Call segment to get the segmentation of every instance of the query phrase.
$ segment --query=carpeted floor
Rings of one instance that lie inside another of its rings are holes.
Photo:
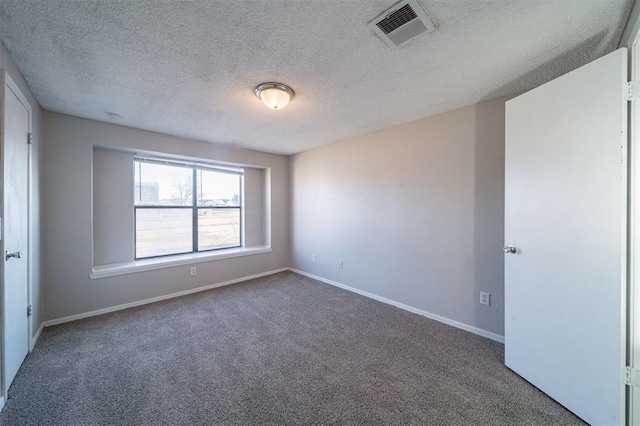
[[[318,424],[525,425],[582,424],[579,419],[502,365],[504,345],[298,275],[286,272],[239,284],[45,329],[33,352],[26,359],[10,389],[0,421],[3,425],[208,424]]]

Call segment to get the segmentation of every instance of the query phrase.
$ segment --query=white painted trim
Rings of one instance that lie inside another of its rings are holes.
[[[32,351],[44,328],[44,323],[41,323],[36,333],[32,338],[30,342],[29,351],[30,352]]]
[[[113,312],[186,295],[225,286],[282,272],[289,271],[326,283],[399,308],[481,336],[504,344],[504,336],[500,335],[429,312],[380,296],[361,290],[309,273],[293,268],[281,268],[275,270],[218,283],[183,291],[115,306],[56,319],[45,321],[40,328],[33,341],[34,345],[42,330],[42,326],[46,327]]]
[[[628,271],[627,308],[628,306],[627,330],[628,358],[625,364],[637,369],[640,363],[640,289],[637,284],[640,273],[640,260],[638,256],[640,245],[640,158],[638,151],[640,136],[640,119],[638,99],[633,97],[629,102],[628,131],[628,149],[631,153],[628,164],[629,182],[628,192],[629,196],[628,225],[628,249],[627,253]],[[629,79],[634,82],[640,79],[640,18],[639,20],[640,6],[637,1],[633,7],[632,14],[627,29],[632,28],[629,32],[625,45],[629,46],[628,50],[629,58]],[[626,407],[627,421],[629,425],[640,425],[640,391],[636,386],[627,387],[629,393]]]
[[[92,271],[89,275],[89,279],[95,279],[161,269],[166,268],[213,261],[272,252],[272,248],[267,246],[252,247],[227,249],[214,252],[205,252],[167,257],[140,260],[133,262],[129,262],[93,267]]]
[[[289,268],[290,271],[322,282],[334,286],[353,292],[358,294],[402,309],[437,321],[490,339],[504,344],[504,336],[494,333],[466,324],[426,311],[371,293],[361,290],[312,274],[299,270],[293,268]]]
[[[5,403],[5,399],[4,397],[0,397],[0,410],[1,412],[4,407]]]
[[[100,315],[156,302],[183,296],[212,289],[266,276],[290,270],[288,268],[282,268],[257,274],[240,278],[196,288],[142,300],[114,306],[102,309],[50,320],[44,322],[44,326],[47,327],[68,322]]]

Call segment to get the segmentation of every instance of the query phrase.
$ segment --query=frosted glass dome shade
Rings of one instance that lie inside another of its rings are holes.
[[[293,90],[289,87],[280,83],[263,83],[255,88],[255,93],[262,101],[266,106],[272,109],[280,109],[285,108],[294,97],[295,96]]]

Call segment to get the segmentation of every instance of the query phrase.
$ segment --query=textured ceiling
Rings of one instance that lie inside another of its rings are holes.
[[[237,0],[233,1],[103,0],[1,0],[0,5],[0,40],[7,47],[43,109],[145,129],[268,152],[291,154],[536,86],[616,49],[633,1],[629,0],[419,0],[438,29],[397,50],[390,48],[367,28],[366,24],[397,0]],[[284,82],[296,90],[296,97],[285,110],[268,110],[255,96],[252,88],[265,81]]]

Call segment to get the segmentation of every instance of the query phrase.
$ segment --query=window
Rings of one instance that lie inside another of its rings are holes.
[[[208,251],[241,246],[242,213],[242,189],[243,170],[206,164],[198,164],[136,156],[134,160],[134,198],[135,259]]]

